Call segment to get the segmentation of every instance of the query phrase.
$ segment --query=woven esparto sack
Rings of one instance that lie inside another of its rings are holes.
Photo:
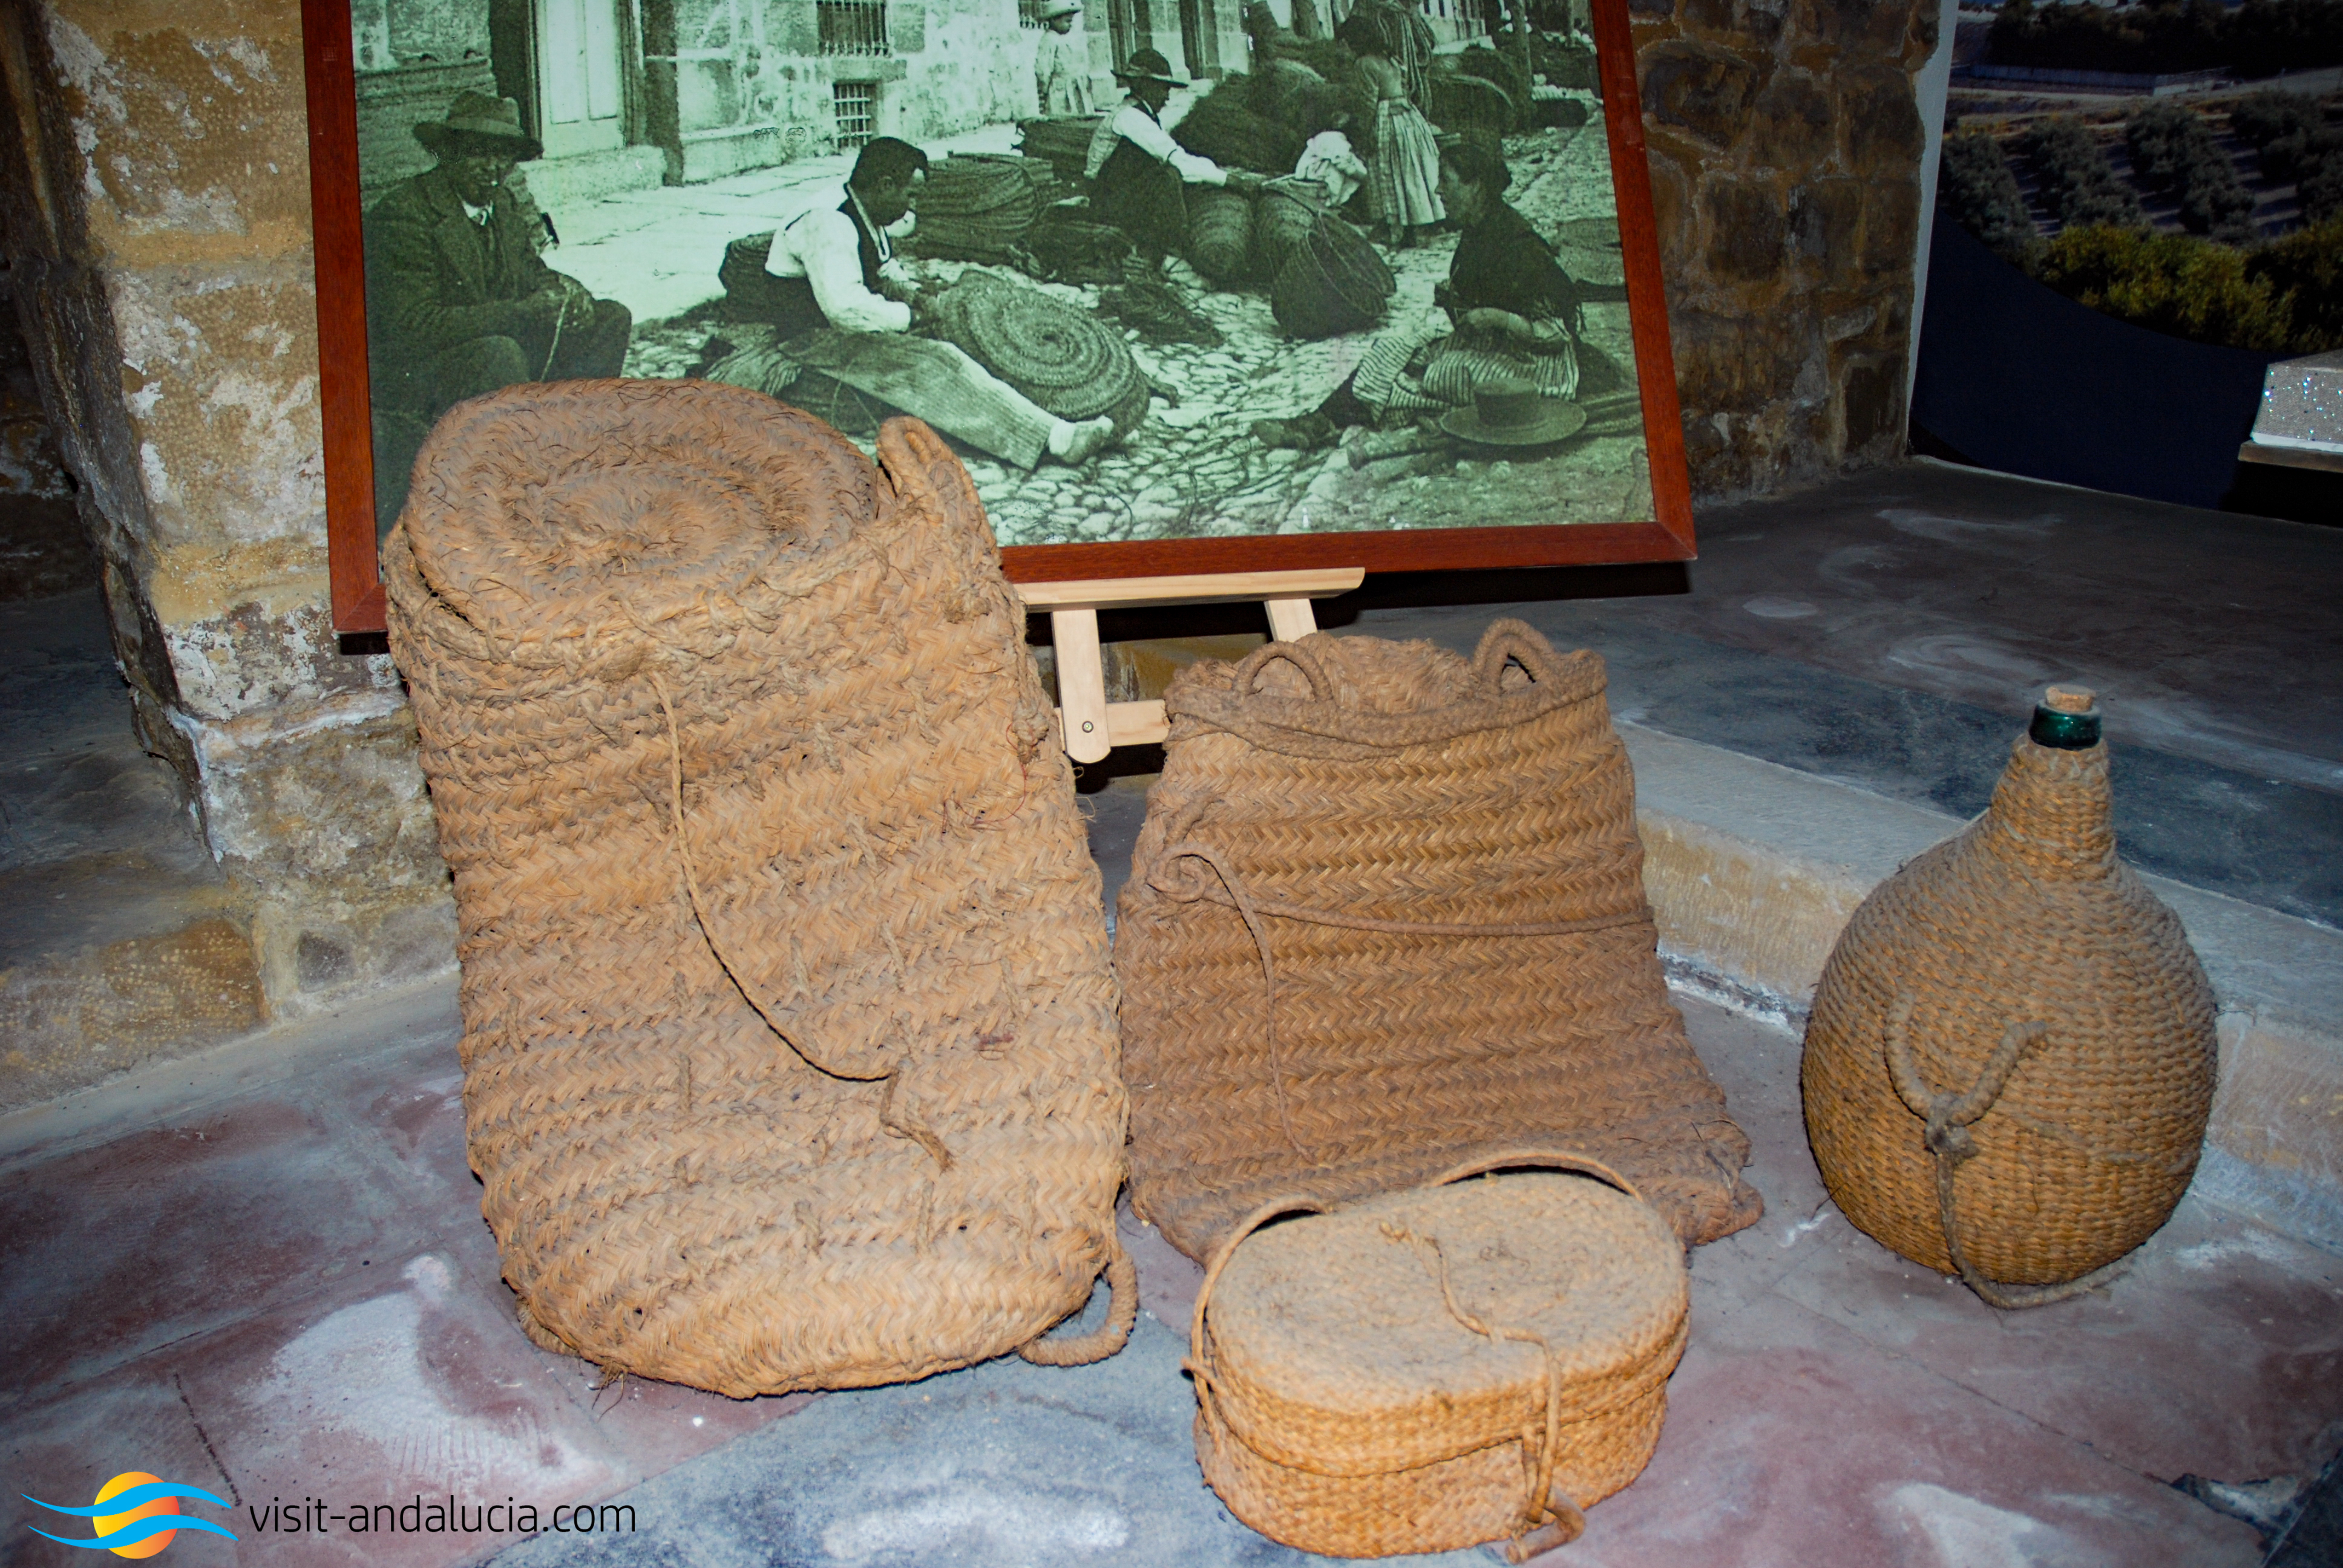
[[[1039,1360],[1111,1353],[1134,1309],[1113,1223],[1125,1120],[1097,875],[981,508],[957,459],[922,424],[892,420],[880,435],[881,472],[827,426],[752,391],[699,380],[519,386],[458,407],[436,428],[387,556],[392,647],[414,696],[425,769],[458,901],[468,1149],[525,1327],[537,1342],[621,1371],[739,1395],[909,1380],[1022,1348]],[[1102,1268],[1117,1289],[1116,1315],[1091,1344],[1031,1342],[1088,1299]]]
[[[1330,1203],[1414,1185],[1463,1160],[1526,1143],[1573,1148],[1626,1174],[1690,1245],[1753,1223],[1763,1204],[1739,1176],[1750,1147],[1688,1041],[1662,976],[1643,885],[1630,764],[1606,713],[1602,660],[1588,651],[1560,657],[1525,624],[1499,620],[1470,660],[1428,643],[1319,635],[1261,648],[1240,664],[1198,660],[1170,686],[1168,752],[1117,908],[1124,1076],[1132,1094],[1132,1193],[1137,1209],[1190,1257],[1202,1259],[1260,1201],[1296,1191]]]
[[[1996,1307],[2043,1305],[2093,1287],[2170,1215],[2195,1171],[2217,1077],[2216,998],[2177,918],[2115,853],[2107,751],[2084,692],[2074,718],[2036,719],[2036,732],[2064,743],[2087,718],[2088,745],[2041,744],[2021,734],[1986,812],[1959,835],[1917,857],[1865,899],[1838,940],[1821,978],[1805,1038],[1802,1079],[1807,1131],[1826,1188],[1853,1224],[1906,1257],[1963,1281]]]
[[[1272,288],[1272,310],[1279,327],[1295,337],[1313,339],[1362,330],[1382,319],[1396,281],[1371,241],[1355,227],[1331,213],[1322,213],[1290,248],[1276,273]]]
[[[1200,1466],[1233,1514],[1265,1535],[1298,1549],[1345,1557],[1433,1553],[1503,1540],[1517,1563],[1576,1537],[1586,1508],[1628,1485],[1649,1462],[1665,1414],[1665,1384],[1685,1348],[1689,1290],[1681,1246],[1671,1227],[1606,1166],[1564,1153],[1519,1151],[1470,1161],[1416,1189],[1256,1231],[1268,1219],[1324,1206],[1302,1199],[1273,1201],[1254,1211],[1214,1255],[1191,1321]],[[1533,1165],[1585,1172],[1600,1180],[1515,1169]]]
[[[1215,283],[1230,284],[1242,277],[1249,268],[1253,201],[1240,192],[1202,186],[1189,196],[1190,226],[1190,257],[1201,274]]]

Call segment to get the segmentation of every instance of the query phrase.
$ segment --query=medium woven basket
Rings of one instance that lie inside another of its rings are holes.
[[[1133,1201],[1184,1253],[1201,1260],[1259,1202],[1297,1191],[1332,1203],[1413,1185],[1462,1161],[1524,1143],[1573,1148],[1624,1171],[1689,1243],[1730,1233],[1759,1216],[1760,1198],[1738,1178],[1749,1146],[1690,1045],[1664,983],[1643,889],[1631,771],[1604,706],[1603,662],[1590,652],[1559,656],[1529,627],[1510,619],[1492,625],[1472,660],[1425,643],[1324,636],[1267,646],[1239,664],[1198,660],[1171,685],[1167,755],[1117,908],[1124,1075],[1132,1095]]]
[[[1201,186],[1188,196],[1191,234],[1189,256],[1200,273],[1215,283],[1231,284],[1244,276],[1250,266],[1253,201],[1237,191]]]
[[[1516,1563],[1575,1537],[1585,1508],[1630,1484],[1650,1460],[1665,1414],[1665,1384],[1684,1350],[1689,1292],[1681,1245],[1670,1226],[1605,1166],[1567,1155],[1517,1151],[1466,1163],[1426,1186],[1256,1231],[1265,1220],[1318,1204],[1292,1199],[1263,1204],[1219,1250],[1201,1287],[1191,1325],[1200,1465],[1233,1514],[1266,1536],[1302,1550],[1344,1557],[1432,1553],[1503,1540]],[[1523,1164],[1554,1166],[1602,1178],[1520,1171],[1462,1179]]]
[[[2088,746],[2046,745],[2021,735],[1986,813],[1958,836],[1916,858],[1865,900],[1842,935],[1822,975],[1806,1036],[1802,1074],[1808,1135],[1829,1192],[1853,1224],[1900,1253],[1941,1273],[1959,1275],[1993,1305],[2034,1306],[2086,1290],[2163,1223],[2190,1182],[2216,1083],[2215,996],[2177,918],[2115,854],[2107,752],[2091,713]]]
[[[1294,247],[1325,211],[1322,187],[1315,181],[1290,177],[1268,181],[1256,199],[1251,239],[1252,266],[1259,277],[1274,279]]]
[[[1101,323],[1094,314],[1039,289],[981,274],[967,274],[945,294],[938,314],[942,332],[972,357],[1051,414],[1070,421],[1112,417],[1118,436],[1126,434],[1144,419],[1151,389],[1121,333]]]
[[[517,387],[460,406],[435,429],[387,556],[392,648],[413,693],[424,765],[458,898],[468,1149],[524,1326],[537,1342],[621,1371],[739,1395],[911,1379],[1022,1348],[1037,1360],[1110,1353],[1133,1304],[1087,1342],[1031,1342],[1088,1299],[1100,1271],[1129,1286],[1113,1225],[1125,1123],[1098,877],[981,508],[955,458],[924,425],[896,419],[880,433],[881,472],[828,427],[757,393],[707,381],[603,381]]]
[[[1322,213],[1292,247],[1277,271],[1272,290],[1272,310],[1280,327],[1292,337],[1311,340],[1363,330],[1380,321],[1396,285],[1393,275],[1367,236],[1332,213]]]
[[[1024,238],[1054,193],[1055,175],[1048,162],[1011,156],[963,154],[944,158],[931,166],[920,191],[918,223],[911,237],[912,247],[923,255],[974,261],[998,261]]]

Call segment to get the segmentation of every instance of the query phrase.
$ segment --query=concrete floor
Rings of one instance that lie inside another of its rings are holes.
[[[463,1153],[451,984],[440,984],[0,1121],[0,1313],[12,1326],[11,1376],[0,1396],[0,1563],[69,1561],[23,1526],[56,1523],[16,1496],[82,1504],[109,1475],[134,1467],[229,1496],[239,1543],[183,1534],[174,1562],[462,1563],[513,1538],[254,1529],[252,1510],[322,1499],[326,1513],[422,1496],[633,1503],[633,1538],[538,1539],[519,1562],[1227,1563],[1295,1560],[1227,1523],[1187,1468],[1192,1393],[1177,1358],[1197,1271],[1149,1231],[1132,1228],[1147,1315],[1127,1361],[1064,1372],[996,1364],[896,1390],[738,1402],[637,1380],[598,1390],[591,1367],[535,1350],[518,1332]],[[1757,1149],[1750,1174],[1769,1209],[1758,1226],[1694,1253],[1693,1335],[1655,1461],[1554,1564],[2255,1564],[2257,1535],[2167,1484],[2187,1473],[2231,1481],[2312,1473],[2343,1439],[2343,1270],[2337,1259],[2190,1201],[2106,1294],[2006,1317],[1856,1234],[1825,1202],[1799,1126],[1794,1037],[1686,1000],[1694,1039]]]
[[[591,1368],[534,1350],[518,1332],[463,1155],[452,983],[436,982],[0,1119],[0,1312],[12,1326],[10,1376],[0,1383],[0,1565],[80,1560],[25,1528],[58,1526],[17,1494],[81,1506],[107,1476],[136,1467],[229,1496],[238,1543],[182,1533],[172,1560],[440,1564],[479,1560],[515,1537],[283,1528],[364,1501],[630,1502],[636,1534],[533,1542],[520,1559],[681,1563],[1237,1563],[1292,1560],[1227,1522],[1185,1468],[1191,1393],[1174,1355],[1196,1271],[1134,1225],[1147,1316],[1123,1359],[1064,1372],[998,1364],[898,1390],[739,1402],[639,1381],[598,1389]],[[1446,580],[1444,606],[1411,584],[1382,584],[1326,618],[1364,631],[1468,643],[1495,613],[1517,613],[1611,659],[1614,707],[1645,724],[1948,809],[1974,809],[2041,681],[2079,678],[2107,695],[2128,855],[2174,875],[2334,923],[2334,829],[2343,716],[2331,669],[2343,534],[2160,508],[1946,470],[1906,467],[1795,498],[1708,513],[1688,595],[1574,601],[1562,579]],[[2173,1488],[2185,1473],[2229,1482],[2311,1474],[2343,1444],[2343,1271],[2337,1259],[2191,1198],[2109,1291],[2033,1313],[2004,1316],[1855,1233],[1825,1201],[1798,1123],[1795,1037],[1686,1000],[1694,1038],[1753,1141],[1765,1219],[1694,1257],[1694,1333],[1654,1464],[1554,1564],[2240,1563],[2261,1559],[2255,1532]],[[1138,789],[1098,793],[1093,843],[1111,880],[1126,868]],[[1598,575],[1615,592],[1666,573]],[[10,781],[11,811],[48,785]]]

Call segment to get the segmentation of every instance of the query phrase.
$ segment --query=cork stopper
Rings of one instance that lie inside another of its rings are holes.
[[[2046,690],[2043,705],[2061,713],[2081,714],[2092,710],[2096,695],[2088,689],[2077,687],[2052,686]]]
[[[2101,717],[2092,689],[2072,686],[2050,686],[2036,707],[2028,733],[2035,744],[2056,749],[2085,750],[2100,743],[2102,737]]]

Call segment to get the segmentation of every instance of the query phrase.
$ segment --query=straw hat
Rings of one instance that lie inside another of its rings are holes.
[[[1585,412],[1575,403],[1544,396],[1532,381],[1506,377],[1476,385],[1473,407],[1453,410],[1439,420],[1442,429],[1453,436],[1475,443],[1509,446],[1535,446],[1557,442],[1577,433],[1586,423]]]
[[[509,97],[498,99],[472,90],[458,94],[442,120],[421,122],[411,127],[415,138],[437,156],[460,156],[468,148],[499,152],[524,163],[542,156],[542,144],[522,129],[517,101]]]
[[[1151,47],[1134,51],[1124,65],[1112,73],[1116,79],[1125,82],[1153,81],[1176,89],[1189,85],[1184,79],[1172,75],[1169,61],[1161,52]]]

